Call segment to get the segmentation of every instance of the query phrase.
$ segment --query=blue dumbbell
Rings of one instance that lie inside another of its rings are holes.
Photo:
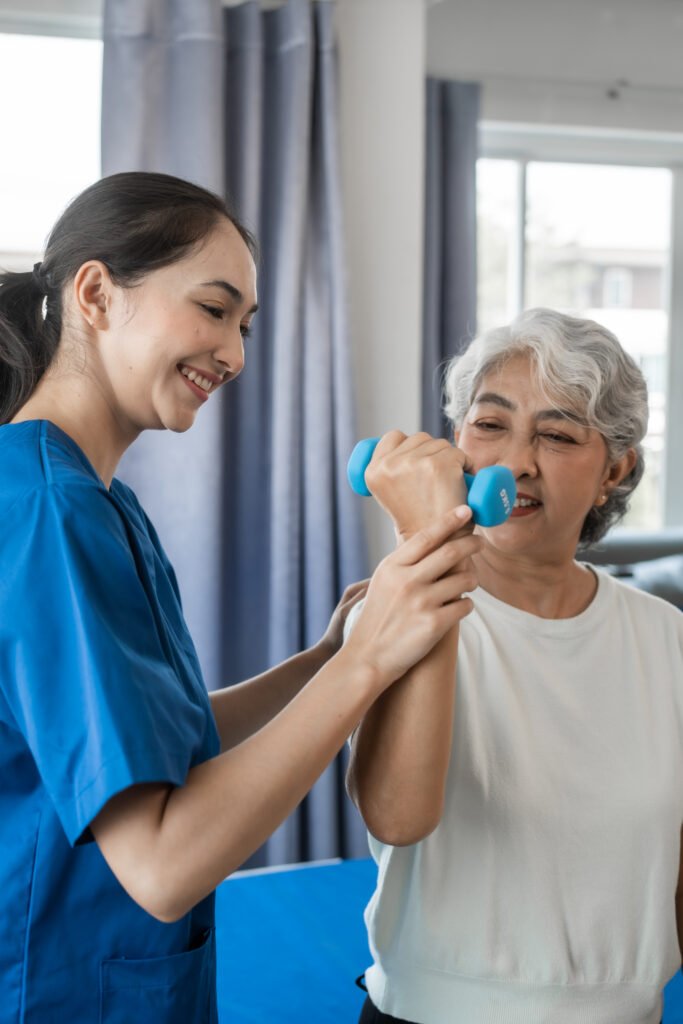
[[[516,496],[516,486],[513,473],[506,467],[501,465],[492,465],[482,469],[475,476],[465,473],[464,477],[468,492],[467,503],[473,511],[473,520],[475,524],[487,527],[497,526],[506,521],[511,514]],[[365,482],[365,472],[380,438],[367,438],[357,443],[349,459],[347,470],[348,480],[353,490],[360,495],[372,496]]]

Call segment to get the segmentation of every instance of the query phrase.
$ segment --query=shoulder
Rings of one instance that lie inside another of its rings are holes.
[[[85,523],[87,533],[104,529],[124,529],[132,524],[156,541],[156,534],[131,488],[116,478],[110,490],[106,488],[83,452],[71,438],[49,421],[34,420],[0,426],[0,509],[6,540],[10,532],[25,533],[34,527],[38,518],[44,530],[66,521]]]
[[[605,590],[608,601],[608,607],[612,615],[617,616],[621,615],[635,619],[644,627],[650,625],[654,622],[665,624],[683,634],[683,612],[672,603],[660,597],[602,571],[596,571],[600,584],[600,588]]]
[[[35,420],[0,426],[0,513],[4,518],[18,508],[19,514],[25,505],[45,501],[51,501],[55,495],[73,494],[82,500],[103,501],[108,492],[80,448],[61,430],[48,421]]]
[[[37,560],[44,565],[52,565],[68,557],[74,566],[87,553],[96,561],[97,552],[103,562],[105,554],[128,558],[131,550],[131,522],[127,512],[101,482],[78,472],[61,471],[50,476],[24,476],[20,486],[4,486],[5,466],[0,471],[0,516],[3,526],[0,542],[0,575],[11,570],[13,576],[23,565],[23,572],[35,571]]]

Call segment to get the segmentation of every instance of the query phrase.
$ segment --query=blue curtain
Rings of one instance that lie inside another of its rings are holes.
[[[427,82],[425,252],[423,324],[422,409],[422,428],[435,436],[448,436],[449,428],[441,410],[441,372],[445,362],[460,351],[476,332],[476,162],[478,150],[477,134],[479,114],[480,85],[429,78]]]
[[[242,375],[202,410],[193,429],[183,436],[143,435],[127,455],[121,473],[141,497],[176,567],[187,614],[210,689],[250,677],[319,640],[343,586],[368,574],[360,506],[345,483],[345,463],[355,439],[349,346],[345,312],[343,235],[340,196],[332,4],[295,0],[265,13],[255,1],[224,10],[216,0],[106,0],[103,107],[103,174],[123,169],[154,169],[185,176],[227,194],[240,217],[260,240],[259,305]],[[324,774],[306,800],[250,862],[250,866],[368,854],[364,828],[343,791],[345,751]]]

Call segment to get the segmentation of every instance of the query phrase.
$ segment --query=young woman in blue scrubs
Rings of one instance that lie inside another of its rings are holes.
[[[481,543],[466,530],[467,508],[452,509],[381,563],[368,586],[365,605],[351,640],[340,650],[345,615],[366,588],[360,584],[345,593],[320,644],[260,677],[208,696],[183,617],[175,577],[157,535],[131,490],[113,476],[122,453],[144,429],[186,430],[215,391],[236,377],[244,362],[243,340],[256,309],[254,243],[217,196],[164,174],[129,173],[102,179],[73,201],[52,231],[42,263],[32,273],[0,275],[0,767],[0,1023],[207,1024],[216,1020],[213,892],[218,883],[245,860],[296,806],[377,697],[429,651],[472,607],[461,595],[474,582],[460,565]]]

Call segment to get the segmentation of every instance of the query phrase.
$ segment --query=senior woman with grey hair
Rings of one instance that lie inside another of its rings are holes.
[[[347,785],[369,828],[371,850],[379,868],[377,889],[365,913],[374,963],[365,974],[369,995],[360,1017],[363,1024],[398,1021],[430,1024],[656,1024],[661,1018],[662,988],[681,964],[683,901],[678,902],[683,797],[683,616],[676,608],[577,561],[577,547],[599,540],[623,514],[643,471],[642,441],[647,425],[647,391],[641,372],[610,332],[593,322],[538,308],[478,338],[447,367],[445,393],[457,447],[422,433],[409,438],[395,430],[382,439],[365,476],[370,489],[394,521],[399,544],[464,495],[463,472],[501,463],[513,471],[519,491],[511,517],[497,528],[476,528],[480,543],[468,566],[469,613],[422,662],[374,703],[354,735]]]

